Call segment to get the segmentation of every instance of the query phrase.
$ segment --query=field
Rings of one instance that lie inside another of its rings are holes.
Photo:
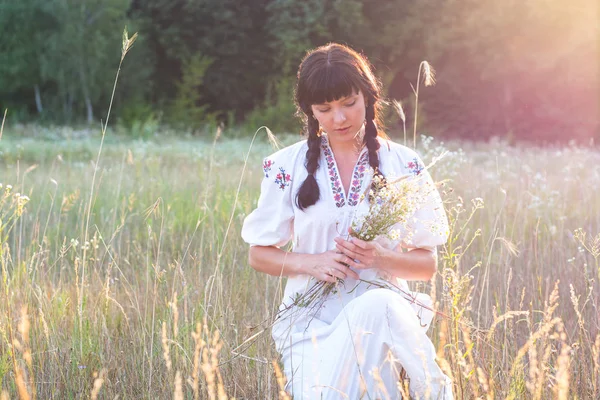
[[[113,137],[109,129],[101,154],[99,133],[23,126],[6,128],[0,142],[0,278],[0,389],[6,398],[136,398],[267,399],[285,397],[278,383],[276,353],[267,331],[239,348],[244,341],[261,331],[278,306],[282,281],[255,272],[247,264],[247,246],[240,238],[241,221],[255,206],[262,174],[261,159],[274,150],[262,134],[249,152],[247,168],[244,162],[251,140],[229,138],[226,131],[217,141],[161,136],[144,142]],[[451,239],[439,252],[439,272],[432,283],[414,283],[415,287],[432,294],[445,317],[437,317],[430,332],[443,368],[455,380],[455,398],[600,399],[600,174],[600,152],[597,148],[572,145],[548,148],[508,145],[499,140],[487,143],[441,142],[422,136],[416,148],[426,162],[447,149],[449,153],[431,172],[440,185],[451,224]],[[298,137],[281,137],[283,144],[293,143]]]

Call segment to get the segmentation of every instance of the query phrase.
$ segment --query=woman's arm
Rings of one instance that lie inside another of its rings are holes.
[[[379,269],[392,276],[407,280],[430,280],[436,271],[437,267],[437,260],[435,252],[426,249],[418,248],[412,249],[407,252],[402,252],[400,245],[395,249],[388,249],[375,242],[368,242],[353,238],[349,240],[345,240],[341,238],[336,238],[336,246],[339,251],[357,262],[351,260],[348,264],[355,269],[375,268]]]
[[[318,254],[304,254],[284,251],[274,246],[251,246],[249,252],[249,263],[255,270],[274,276],[292,276],[302,274],[307,274],[312,276],[319,280],[330,282],[335,282],[335,278],[345,279],[348,276],[358,280],[358,275],[347,266],[342,263],[352,262],[347,256],[334,251],[330,251]]]

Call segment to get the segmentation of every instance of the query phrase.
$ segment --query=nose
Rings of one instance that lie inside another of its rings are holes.
[[[346,121],[345,112],[341,109],[339,109],[334,111],[334,121],[337,125]]]

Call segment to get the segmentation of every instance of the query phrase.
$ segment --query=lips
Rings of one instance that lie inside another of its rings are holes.
[[[347,127],[346,127],[334,130],[338,133],[346,133],[351,127],[349,126]]]

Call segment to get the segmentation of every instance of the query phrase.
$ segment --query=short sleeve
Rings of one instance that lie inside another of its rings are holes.
[[[284,165],[286,160],[282,160],[282,156],[275,158],[271,156],[263,160],[263,169],[264,175],[261,185],[261,191],[257,208],[248,215],[244,221],[241,234],[244,241],[251,245],[281,247],[288,243],[293,234],[293,224],[294,214],[291,191],[294,178],[290,167]]]
[[[424,248],[435,252],[436,246],[445,244],[448,238],[449,232],[448,220],[440,194],[431,176],[419,156],[412,152],[411,157],[407,162],[405,159],[405,171],[417,180],[419,188],[417,209],[411,218],[408,220],[406,232],[402,242],[403,246],[409,248]]]

